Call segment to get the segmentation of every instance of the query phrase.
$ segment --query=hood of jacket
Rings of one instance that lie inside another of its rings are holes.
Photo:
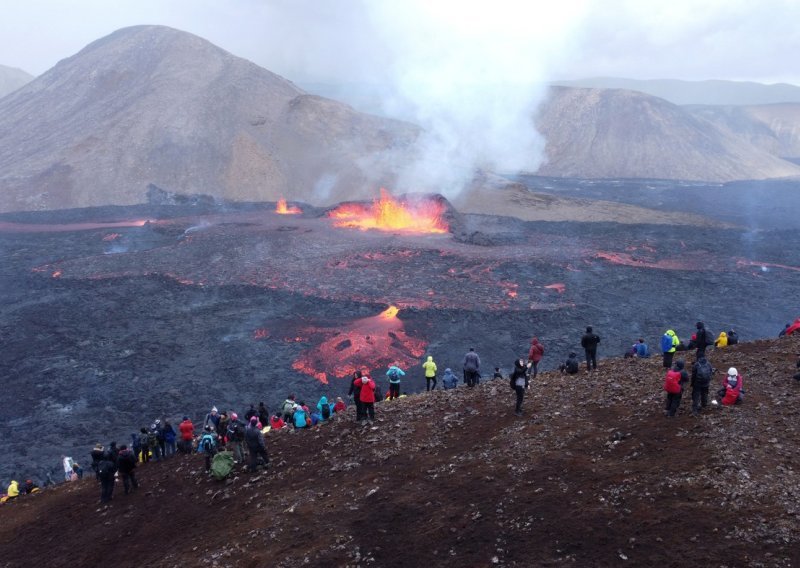
[[[670,329],[666,331],[666,335],[673,336],[675,336],[676,335],[674,331],[675,330]]]

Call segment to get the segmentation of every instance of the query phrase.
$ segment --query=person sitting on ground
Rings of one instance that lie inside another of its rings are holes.
[[[576,352],[570,352],[567,359],[564,363],[559,366],[559,369],[562,374],[577,374],[579,371],[579,363]]]
[[[446,390],[455,389],[458,384],[458,379],[456,375],[452,371],[450,368],[446,368],[443,377],[443,388]]]
[[[642,358],[650,358],[650,353],[649,346],[645,342],[643,338],[639,338],[637,343],[634,345],[635,357]]]
[[[800,317],[799,317],[794,320],[794,321],[791,326],[790,326],[786,329],[785,336],[789,336],[796,332],[796,331],[800,330]]]
[[[392,400],[400,396],[400,389],[401,377],[405,376],[405,372],[395,364],[389,368],[386,374],[389,379],[389,400]]]
[[[527,370],[527,366],[524,360],[520,358],[514,362],[514,367],[510,377],[510,385],[516,394],[515,416],[522,416],[522,406],[525,390],[529,388],[529,382]]]
[[[205,428],[198,442],[197,452],[204,455],[205,459],[205,471],[210,473],[212,458],[217,452],[218,441],[216,431],[213,424],[208,424]]]
[[[722,331],[719,335],[714,344],[716,348],[723,348],[728,346],[728,337],[726,332]]]
[[[29,495],[39,491],[39,486],[30,479],[28,479],[23,486],[22,490],[22,494]]]
[[[346,410],[346,406],[342,398],[343,397],[337,397],[336,403],[335,404],[333,408],[333,413],[337,414]]]
[[[422,366],[424,370],[425,374],[426,382],[426,392],[430,391],[435,390],[437,381],[436,376],[437,368],[436,364],[433,359],[433,357],[429,355],[426,361]]]
[[[8,500],[13,499],[19,496],[19,489],[18,482],[12,479],[7,489],[6,495]]]
[[[82,479],[83,474],[83,470],[81,466],[76,462],[74,462],[72,467],[73,471],[73,475],[70,480],[71,481],[76,481],[80,479]]]
[[[531,344],[528,355],[528,368],[532,368],[532,378],[536,379],[538,372],[538,367],[544,355],[544,347],[539,341],[537,337],[532,337]]]
[[[684,369],[684,360],[678,359],[671,370],[667,371],[664,382],[664,389],[667,393],[665,408],[665,416],[670,417],[675,417],[680,404],[685,383],[689,380],[688,374]]]
[[[297,405],[295,401],[296,398],[294,394],[289,394],[289,395],[282,405],[283,418],[285,422],[289,423],[291,421]]]
[[[736,368],[732,367],[728,369],[727,375],[723,380],[723,388],[717,392],[717,396],[721,399],[720,402],[723,406],[739,405],[743,400],[743,377],[738,372]]]
[[[191,448],[194,437],[194,427],[192,422],[188,416],[183,416],[183,419],[179,426],[180,437],[181,439],[178,446],[181,452],[186,454],[191,453]]]
[[[279,430],[285,427],[286,425],[282,417],[277,414],[272,416],[269,423],[272,430]]]
[[[632,344],[624,353],[622,357],[626,359],[633,358],[636,356],[636,344]]]
[[[318,411],[320,421],[327,421],[330,417],[332,413],[330,404],[329,404],[326,396],[322,396],[319,401],[317,405],[317,413]]]
[[[499,367],[495,367],[495,370],[492,379],[503,379],[502,374]]]
[[[737,332],[733,329],[732,329],[728,331],[727,336],[727,342],[729,346],[735,345],[738,344],[738,336]]]
[[[787,331],[791,326],[790,322],[789,324],[788,322],[783,329],[779,332],[778,337],[783,337],[785,336]]]
[[[295,429],[302,429],[312,425],[312,420],[305,404],[301,401],[296,406],[292,416],[292,418]]]

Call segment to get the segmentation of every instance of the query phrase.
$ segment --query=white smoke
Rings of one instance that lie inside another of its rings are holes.
[[[405,191],[435,191],[452,197],[472,180],[476,170],[504,172],[535,171],[544,159],[544,142],[533,126],[533,114],[546,95],[546,82],[575,43],[573,38],[587,9],[584,1],[568,0],[557,3],[530,3],[507,0],[485,1],[437,1],[412,0],[404,2],[365,2],[375,29],[374,36],[380,38],[388,56],[383,76],[394,96],[386,100],[386,113],[409,117],[425,129],[416,147],[417,159],[409,166],[401,170],[398,189]]]

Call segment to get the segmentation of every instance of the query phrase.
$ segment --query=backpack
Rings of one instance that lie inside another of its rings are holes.
[[[321,416],[323,420],[326,420],[330,418],[331,413],[330,406],[327,404],[323,404],[321,407]]]
[[[114,463],[107,459],[103,459],[103,460],[99,462],[97,472],[100,477],[107,477],[113,475],[116,469]]]
[[[394,369],[391,369],[388,373],[388,375],[390,382],[395,382],[399,381],[399,376],[398,372]]]
[[[294,408],[295,404],[293,401],[288,400],[284,402],[282,409],[284,415],[289,415],[293,413]]]
[[[680,384],[681,374],[679,371],[669,370],[666,374],[663,387],[665,391],[671,394],[679,394],[682,390]]]
[[[698,382],[702,385],[708,385],[711,380],[713,372],[713,368],[707,360],[703,363],[697,362],[696,374],[696,378]]]
[[[212,460],[211,469],[211,474],[216,480],[220,481],[226,478],[231,472],[234,466],[234,460],[232,452],[224,451],[216,454]]]
[[[566,368],[569,373],[577,373],[579,369],[579,365],[577,359],[573,358],[569,358],[566,362]]]
[[[662,352],[668,352],[672,349],[673,345],[672,336],[665,333],[661,339],[661,348]]]
[[[214,451],[216,444],[214,438],[211,434],[206,433],[202,436],[198,445],[198,451],[206,453],[211,453]]]

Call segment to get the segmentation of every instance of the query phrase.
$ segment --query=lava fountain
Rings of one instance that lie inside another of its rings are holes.
[[[326,385],[330,376],[341,378],[350,377],[356,370],[379,370],[388,368],[391,364],[397,364],[406,369],[419,363],[419,358],[424,355],[427,344],[424,340],[408,336],[404,330],[404,324],[398,317],[398,307],[391,306],[378,315],[356,320],[342,328],[308,329],[304,331],[312,335],[321,334],[326,338],[314,348],[304,351],[292,365],[295,370],[312,377]]]
[[[295,206],[287,206],[286,199],[280,198],[277,203],[275,211],[278,214],[287,215],[297,214],[301,214],[302,210]]]
[[[334,226],[339,227],[356,228],[362,230],[376,229],[386,231],[398,231],[412,233],[447,233],[449,229],[447,224],[442,217],[445,211],[445,207],[443,203],[430,199],[421,199],[417,201],[399,201],[391,196],[387,190],[380,188],[381,197],[369,205],[357,203],[342,204],[326,214],[334,220]]]

